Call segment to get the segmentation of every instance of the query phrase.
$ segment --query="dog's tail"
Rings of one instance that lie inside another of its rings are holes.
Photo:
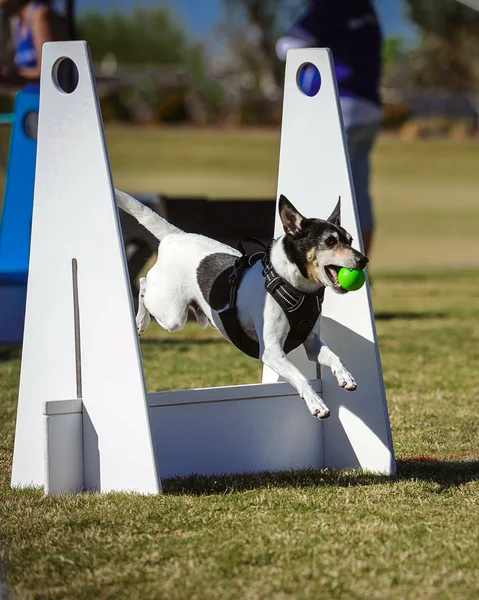
[[[120,208],[132,216],[159,240],[163,240],[168,235],[174,233],[181,233],[181,230],[171,224],[166,220],[143,204],[128,194],[119,190],[115,190],[115,194],[117,203]]]

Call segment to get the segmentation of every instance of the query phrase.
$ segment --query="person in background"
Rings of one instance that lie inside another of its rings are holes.
[[[313,0],[306,11],[287,34],[278,40],[276,47],[278,58],[285,60],[288,49],[307,47],[328,47],[332,51],[353,178],[365,253],[369,254],[373,238],[374,228],[374,215],[370,190],[370,157],[382,120],[382,107],[379,90],[382,66],[382,37],[376,13],[371,0]]]
[[[38,89],[40,76],[41,65],[42,47],[45,42],[59,39],[56,29],[57,16],[50,5],[50,0],[0,0],[0,7],[11,31],[11,40],[13,44],[14,62],[14,67],[1,67],[0,72],[0,84],[22,85],[29,89]]]

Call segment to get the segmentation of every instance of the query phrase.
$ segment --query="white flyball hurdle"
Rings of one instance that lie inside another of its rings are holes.
[[[295,390],[266,368],[262,383],[227,387],[147,393],[113,186],[89,51],[86,42],[45,43],[43,54],[36,181],[27,305],[12,477],[12,486],[44,486],[47,493],[87,490],[160,493],[162,478],[194,474],[216,474],[304,468],[362,469],[389,475],[396,470],[369,288],[340,297],[327,290],[323,313],[323,338],[340,357],[359,383],[354,394],[341,390],[328,370],[319,375],[300,348],[290,356],[307,376],[332,410],[331,418],[323,422],[313,418]],[[330,53],[322,48],[290,51],[287,61],[278,191],[286,195],[305,216],[327,218],[341,195],[343,226],[353,235],[359,248],[358,220]],[[318,95],[309,98],[297,86],[297,72],[305,62],[317,65],[323,81]],[[68,94],[60,89],[56,79],[58,66],[65,57],[75,62],[80,78],[75,92]],[[276,215],[276,234],[282,229]]]

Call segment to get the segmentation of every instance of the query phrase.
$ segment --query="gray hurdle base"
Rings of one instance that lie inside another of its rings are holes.
[[[36,181],[26,316],[12,477],[12,486],[44,486],[47,493],[85,490],[154,493],[161,491],[161,479],[177,475],[234,473],[314,467],[355,468],[386,474],[394,473],[395,463],[369,287],[341,297],[327,291],[323,309],[323,338],[342,359],[359,383],[356,393],[344,392],[327,370],[319,375],[301,348],[290,354],[291,360],[310,378],[330,408],[333,415],[324,423],[313,418],[295,391],[266,367],[259,384],[154,393],[147,393],[121,232],[89,51],[86,42],[45,43],[43,55]],[[287,62],[278,187],[306,216],[327,217],[341,195],[343,224],[358,241],[358,220],[330,53],[325,48],[290,51]],[[295,81],[299,67],[307,61],[316,64],[322,74],[322,90],[312,98],[301,93]],[[71,58],[79,71],[79,87],[69,95],[60,89],[55,76],[62,58]],[[276,216],[276,235],[281,227]]]
[[[307,411],[298,409],[298,397],[296,391],[287,383],[275,383],[168,392],[147,393],[148,417],[162,478],[200,474],[239,473],[257,471],[277,471],[285,469],[322,468],[324,463],[321,429]],[[45,402],[43,408],[45,455],[45,492],[49,494],[87,490],[103,490],[98,436],[81,399],[70,400]],[[265,423],[272,427],[271,434],[264,436]],[[320,392],[320,380],[313,385]]]

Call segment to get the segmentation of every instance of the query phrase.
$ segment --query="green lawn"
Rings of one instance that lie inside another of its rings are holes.
[[[373,168],[373,187],[377,216],[377,238],[372,257],[376,268],[390,270],[454,267],[479,267],[479,254],[477,250],[477,223],[479,219],[479,205],[477,193],[479,186],[479,144],[475,141],[427,140],[412,142],[383,137],[376,146]],[[279,131],[221,132],[186,130],[143,130],[109,128],[107,135],[115,185],[125,190],[219,197],[274,198],[276,194],[279,146]]]
[[[373,187],[377,218],[377,237],[372,256],[377,270],[397,270],[452,267],[466,268],[479,266],[476,227],[479,217],[477,190],[479,186],[479,143],[475,141],[428,140],[411,142],[384,137],[378,143],[374,154]],[[106,131],[115,186],[133,192],[160,192],[173,195],[202,195],[219,198],[274,198],[276,194],[279,147],[279,130],[217,131],[213,130],[141,128],[110,126]],[[0,141],[7,147],[6,130],[0,131]],[[0,172],[0,188],[3,180]]]
[[[382,139],[375,156],[379,234],[373,260],[375,272],[373,296],[399,475],[389,478],[355,472],[341,473],[323,471],[193,479],[164,482],[165,495],[152,497],[121,494],[44,497],[40,490],[12,491],[9,485],[21,349],[0,346],[0,543],[12,597],[23,599],[215,599],[228,600],[345,598],[390,600],[475,599],[479,588],[479,538],[477,528],[479,509],[479,431],[477,412],[479,381],[479,270],[471,268],[478,264],[476,224],[477,144],[468,142],[408,143]],[[116,185],[130,190],[229,196],[274,196],[278,135],[261,132],[216,134],[192,131],[136,131],[110,128],[108,138]],[[240,354],[212,331],[190,325],[174,336],[152,327],[141,342],[146,376],[149,390],[235,384],[259,380],[259,363]]]
[[[9,582],[18,598],[196,598],[200,599],[287,598],[416,598],[476,598],[479,581],[477,562],[479,555],[477,529],[479,482],[477,402],[479,345],[479,274],[472,272],[446,273],[442,279],[427,275],[377,276],[374,289],[374,300],[399,473],[391,479],[355,473],[310,472],[165,482],[165,495],[151,498],[123,495],[46,498],[38,491],[10,491],[9,484],[15,405],[20,362],[18,349],[1,348],[0,458],[1,462],[1,532]],[[191,323],[184,331],[172,336],[152,327],[142,345],[148,389],[160,389],[245,382],[259,378],[259,365],[219,339],[212,330],[200,331]]]

